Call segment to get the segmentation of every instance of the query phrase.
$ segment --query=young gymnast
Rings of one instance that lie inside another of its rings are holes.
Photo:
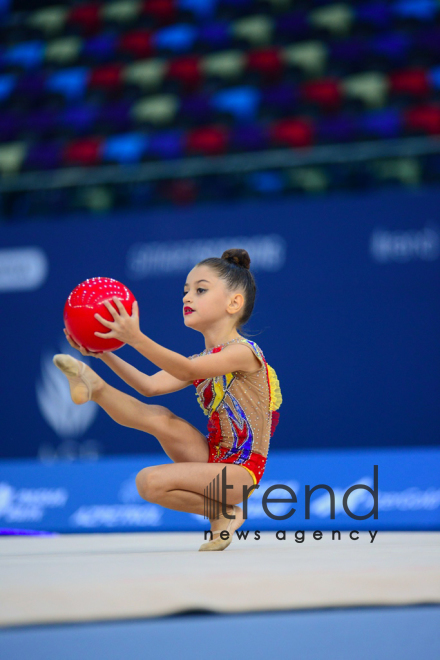
[[[183,311],[185,325],[203,333],[206,348],[200,354],[187,357],[167,349],[143,334],[140,329],[137,303],[134,303],[131,317],[118,299],[112,298],[119,311],[108,301],[104,303],[114,319],[110,322],[96,314],[96,318],[108,329],[108,333],[95,333],[100,337],[116,338],[137,350],[161,370],[152,376],[146,375],[112,353],[92,353],[77,345],[64,329],[68,342],[80,352],[100,359],[140,394],[149,397],[174,392],[193,384],[201,407],[209,418],[207,436],[163,406],[146,404],[110,386],[88,366],[69,355],[54,355],[54,364],[68,377],[72,400],[79,405],[94,400],[119,424],[144,431],[156,437],[173,463],[144,468],[137,474],[136,481],[139,494],[146,500],[171,509],[204,515],[206,511],[205,490],[227,465],[226,474],[229,487],[223,515],[221,503],[216,506],[216,516],[210,517],[212,537],[199,550],[222,550],[230,544],[234,533],[243,523],[243,511],[237,504],[243,502],[243,487],[250,489],[261,480],[265,467],[269,443],[279,417],[277,410],[282,401],[278,380],[274,370],[266,363],[263,353],[256,343],[242,336],[238,331],[250,318],[254,305],[256,289],[248,253],[242,249],[233,249],[225,251],[221,258],[209,258],[200,262],[190,271],[184,288]],[[221,538],[220,533],[226,529],[229,538]]]

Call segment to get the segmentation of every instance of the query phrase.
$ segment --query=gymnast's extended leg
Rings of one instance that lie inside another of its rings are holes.
[[[158,405],[144,403],[129,395],[124,393],[105,382],[97,373],[84,363],[68,355],[56,355],[53,362],[68,378],[73,402],[80,404],[92,400],[102,407],[118,424],[140,430],[155,436],[171,460],[177,463],[190,461],[206,463],[209,455],[206,437],[187,421],[173,414],[168,408]]]

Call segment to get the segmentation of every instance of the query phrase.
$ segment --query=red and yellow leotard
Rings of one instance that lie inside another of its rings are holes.
[[[263,475],[271,438],[279,419],[278,409],[282,402],[282,398],[277,376],[273,368],[268,365],[260,348],[252,341],[241,337],[190,357],[193,359],[207,354],[219,352],[226,346],[232,343],[244,343],[252,350],[262,366],[255,374],[239,371],[203,380],[194,381],[198,400],[205,414],[209,416],[208,428],[209,462],[230,463],[241,465],[250,473],[255,484],[259,483]]]

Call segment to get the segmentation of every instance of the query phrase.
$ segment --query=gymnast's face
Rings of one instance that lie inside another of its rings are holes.
[[[238,316],[243,304],[243,295],[237,291],[229,291],[224,280],[218,277],[213,269],[203,265],[194,267],[189,273],[184,287],[183,306],[183,315],[185,325],[201,331],[225,319],[229,319],[234,323]]]

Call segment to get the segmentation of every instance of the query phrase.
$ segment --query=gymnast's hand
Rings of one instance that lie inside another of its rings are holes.
[[[71,346],[77,350],[84,356],[89,356],[97,358],[101,358],[104,354],[101,352],[91,352],[86,349],[75,342],[68,333],[68,331],[64,328],[63,330],[67,340],[70,345]]]
[[[137,301],[133,301],[131,317],[118,297],[114,296],[112,299],[118,310],[107,300],[103,303],[111,314],[114,321],[108,321],[97,313],[95,317],[99,322],[111,331],[107,333],[95,332],[95,335],[102,338],[115,338],[126,344],[131,345],[137,342],[142,333],[139,326],[139,311]]]

